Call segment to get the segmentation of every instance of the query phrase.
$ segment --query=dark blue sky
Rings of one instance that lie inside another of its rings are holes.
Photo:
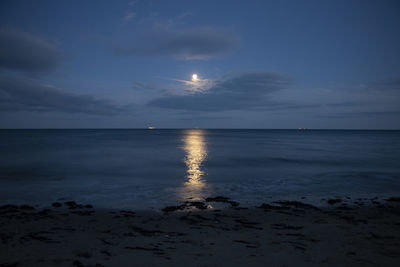
[[[387,0],[337,1],[157,1],[147,0],[125,1],[23,1],[0,1],[0,127],[5,128],[137,128],[149,126],[172,128],[298,128],[400,129],[400,2]],[[192,73],[199,74],[199,80],[191,81]]]

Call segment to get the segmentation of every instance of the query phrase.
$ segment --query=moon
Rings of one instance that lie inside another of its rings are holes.
[[[194,82],[198,80],[198,76],[195,72],[193,75],[192,73],[192,81],[194,81]]]

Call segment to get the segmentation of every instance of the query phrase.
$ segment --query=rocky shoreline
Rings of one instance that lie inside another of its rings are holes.
[[[187,201],[175,206],[169,206],[157,211],[110,210],[96,209],[91,204],[78,204],[73,201],[55,202],[48,208],[41,209],[28,205],[0,205],[0,266],[188,266],[362,266],[400,266],[400,198],[394,197],[386,199],[370,198],[357,199],[345,198],[325,199],[326,206],[318,207],[299,201],[277,201],[269,203],[263,203],[256,207],[241,207],[239,203],[224,196],[208,197],[201,201]]]

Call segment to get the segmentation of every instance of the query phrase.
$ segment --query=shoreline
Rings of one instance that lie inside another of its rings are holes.
[[[298,201],[278,201],[261,204],[257,207],[241,207],[239,203],[221,196],[217,196],[200,201],[188,201],[176,206],[170,206],[158,211],[144,211],[97,209],[89,204],[78,204],[72,201],[53,203],[51,208],[38,209],[28,205],[8,205],[0,206],[0,266],[188,266],[361,266],[396,266],[400,264],[400,198],[379,199],[375,198],[346,201],[340,198],[327,200],[327,206],[319,207]],[[216,203],[218,208],[209,208]]]
[[[214,201],[207,202],[206,199],[211,197],[204,196],[193,198],[183,198],[170,201],[153,201],[153,204],[146,204],[148,205],[138,204],[138,199],[132,199],[133,205],[128,205],[126,203],[114,203],[102,202],[98,203],[96,199],[83,199],[68,197],[53,198],[46,201],[21,200],[3,201],[0,202],[0,207],[10,205],[22,206],[27,205],[34,207],[36,209],[49,209],[53,208],[52,204],[55,203],[75,202],[80,204],[85,203],[94,206],[98,210],[121,210],[144,211],[159,211],[168,206],[178,206],[186,202],[203,202],[217,208],[223,208],[230,207],[229,201],[237,202],[241,207],[252,208],[258,207],[261,203],[276,203],[283,200],[288,201],[297,201],[306,203],[318,207],[331,207],[331,205],[327,202],[332,199],[341,199],[341,204],[350,205],[358,205],[359,202],[365,205],[371,204],[374,201],[380,201],[383,203],[392,198],[396,198],[398,194],[394,192],[388,193],[380,193],[372,194],[331,194],[309,195],[289,195],[284,198],[275,196],[269,196],[255,200],[241,199],[236,199],[235,196],[215,195],[220,196],[229,200],[228,202],[212,202]]]

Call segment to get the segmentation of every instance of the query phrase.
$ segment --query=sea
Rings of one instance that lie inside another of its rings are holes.
[[[0,204],[27,204],[45,207],[56,201],[72,200],[84,204],[91,204],[98,208],[137,209],[157,209],[187,201],[203,200],[207,197],[224,196],[236,201],[242,206],[249,207],[278,200],[299,200],[318,205],[326,203],[324,199],[335,197],[379,197],[400,196],[400,131],[360,130],[284,130],[208,129],[48,129],[32,130],[0,130]]]

